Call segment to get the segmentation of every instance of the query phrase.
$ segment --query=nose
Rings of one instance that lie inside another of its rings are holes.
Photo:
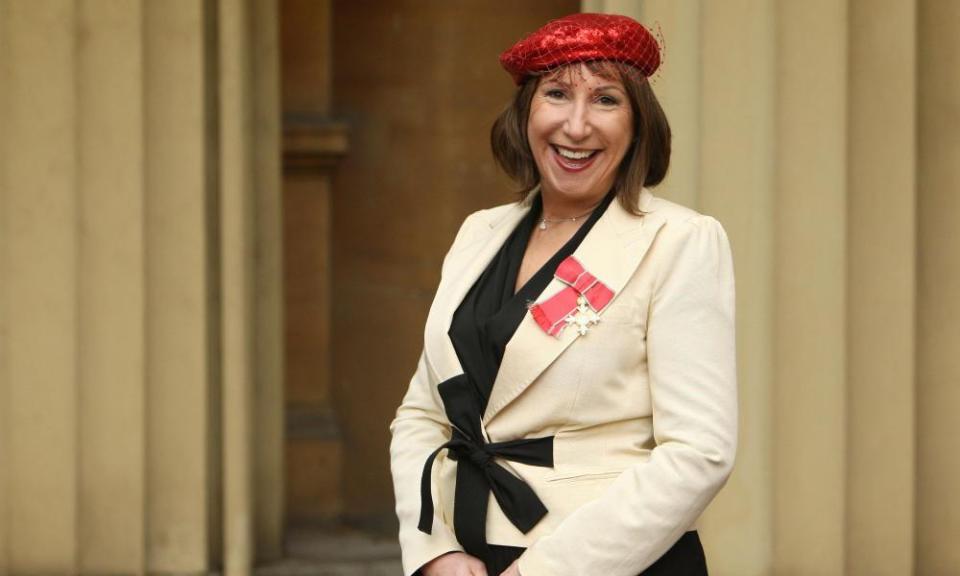
[[[590,135],[592,128],[589,115],[590,113],[588,105],[583,99],[577,99],[573,101],[568,109],[568,114],[564,123],[564,134],[573,141],[579,141],[585,139]]]

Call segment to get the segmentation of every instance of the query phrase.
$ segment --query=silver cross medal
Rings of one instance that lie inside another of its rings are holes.
[[[598,323],[600,318],[598,314],[591,308],[585,297],[579,296],[577,302],[577,309],[565,318],[567,327],[573,325],[581,336],[586,334],[590,326]]]

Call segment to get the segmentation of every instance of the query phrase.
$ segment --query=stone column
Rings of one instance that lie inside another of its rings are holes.
[[[279,553],[282,519],[280,322],[278,140],[275,13],[273,2],[213,1],[152,2],[109,0],[0,0],[0,381],[0,572],[15,574],[198,574],[212,571],[225,555],[229,574],[249,573],[253,559],[253,522],[266,519],[257,535],[266,559]],[[220,493],[225,482],[227,497],[222,524]]]
[[[918,111],[918,276],[917,289],[918,317],[916,346],[917,362],[917,517],[917,574],[951,574],[960,572],[960,549],[956,545],[956,534],[960,533],[960,502],[955,493],[960,481],[960,459],[958,455],[956,414],[960,401],[960,253],[960,133],[958,126],[960,112],[960,3],[922,0],[918,4],[919,72]]]
[[[841,575],[844,571],[847,402],[846,389],[847,151],[847,11],[845,3],[826,0],[799,2],[780,1],[776,8],[776,182],[775,275],[776,281],[774,421],[774,562],[778,573]]]
[[[75,33],[84,40],[76,44],[76,154],[78,170],[74,188],[78,204],[76,245],[78,252],[77,273],[78,370],[78,451],[74,456],[79,472],[78,516],[79,571],[83,573],[140,573],[145,565],[146,407],[146,327],[145,304],[146,229],[144,189],[145,157],[143,10],[141,3],[110,0],[88,0],[77,4]]]
[[[218,0],[219,132],[219,222],[221,297],[222,402],[223,460],[223,503],[224,572],[226,576],[247,576],[252,570],[253,551],[252,484],[252,415],[252,365],[253,339],[250,320],[253,310],[252,186],[253,182],[251,118],[252,102],[250,91],[252,84],[251,70],[247,65],[249,58],[249,12],[244,0]]]
[[[0,81],[3,98],[3,151],[0,192],[3,196],[2,240],[4,299],[4,422],[8,435],[4,464],[6,477],[8,570],[12,572],[72,573],[78,569],[78,439],[79,366],[78,357],[78,237],[80,202],[74,189],[78,178],[77,154],[77,71],[74,39],[77,14],[74,3],[53,1],[28,2],[5,0],[0,8],[0,35],[3,39],[3,77]]]
[[[207,133],[213,100],[207,76],[211,74],[205,48],[207,9],[202,2],[145,2],[145,27],[146,203],[147,433],[147,572],[197,573],[209,569],[211,523],[215,513],[209,488],[219,435],[212,435],[212,415],[216,406],[219,365],[213,353],[218,341],[217,276],[211,268],[211,252],[216,253],[210,225],[215,221],[216,199],[210,184],[215,181],[214,149]]]
[[[773,355],[776,307],[775,294],[775,115],[776,75],[774,20],[776,4],[771,0],[737,0],[720,3],[705,1],[702,12],[702,63],[700,86],[689,86],[700,99],[700,162],[696,208],[719,219],[727,230],[734,254],[737,285],[737,330],[739,406],[739,439],[736,466],[730,480],[707,511],[702,522],[704,541],[712,573],[740,576],[768,574],[772,571],[773,494],[772,473],[774,449],[772,406]]]
[[[254,559],[276,559],[282,554],[283,506],[283,411],[281,231],[278,46],[277,41],[277,6],[275,1],[218,0],[219,202],[221,320],[223,465],[224,509],[224,568],[227,575],[250,574]]]
[[[672,146],[669,175],[657,189],[657,193],[679,203],[689,206],[697,207],[701,186],[701,155],[704,142],[702,131],[704,64],[710,52],[704,44],[707,20],[703,11],[711,9],[710,3],[699,0],[647,0],[643,2],[621,2],[612,3],[611,11],[635,17],[657,35],[663,35],[662,67],[651,80],[655,92],[669,120],[672,133]]]
[[[873,576],[911,574],[914,560],[915,458],[916,427],[915,380],[916,177],[916,2],[900,0],[851,0],[849,7],[848,179],[847,390],[846,567],[843,574]]]
[[[8,226],[7,213],[7,199],[6,155],[7,141],[3,135],[8,133],[7,106],[7,91],[0,89],[0,462],[9,462],[9,453],[7,439],[7,431],[9,396],[8,392],[9,376],[7,357],[7,347],[4,343],[9,341],[10,336],[7,306],[8,299],[5,279],[8,238],[5,232]],[[8,576],[8,539],[7,522],[8,516],[7,494],[8,490],[7,483],[8,466],[0,466],[0,576]],[[6,3],[0,2],[0,86],[8,84],[10,76],[9,61],[8,31],[6,26],[7,12]]]

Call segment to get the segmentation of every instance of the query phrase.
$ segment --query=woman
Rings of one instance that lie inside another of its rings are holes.
[[[500,61],[519,85],[514,101],[493,125],[492,142],[497,162],[527,190],[523,201],[474,213],[464,222],[444,262],[441,281],[427,321],[423,354],[392,426],[391,455],[405,574],[562,576],[567,575],[704,575],[707,565],[693,524],[730,474],[736,445],[736,406],[733,269],[728,241],[718,221],[654,196],[646,189],[664,178],[669,158],[671,132],[647,81],[659,64],[659,45],[644,27],[623,16],[579,14],[553,21],[503,54]]]

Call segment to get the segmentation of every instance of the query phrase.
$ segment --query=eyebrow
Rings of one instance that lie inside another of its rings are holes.
[[[604,84],[592,89],[592,93],[601,92],[607,90],[614,90],[625,94],[626,90],[618,85],[612,84]],[[571,88],[574,84],[558,78],[550,78],[548,79],[544,79],[543,84],[549,84],[551,83],[558,84],[566,88]]]
[[[594,92],[598,92],[606,90],[614,90],[626,93],[625,92],[625,89],[619,86],[612,84],[607,84],[598,87],[593,90]]]

